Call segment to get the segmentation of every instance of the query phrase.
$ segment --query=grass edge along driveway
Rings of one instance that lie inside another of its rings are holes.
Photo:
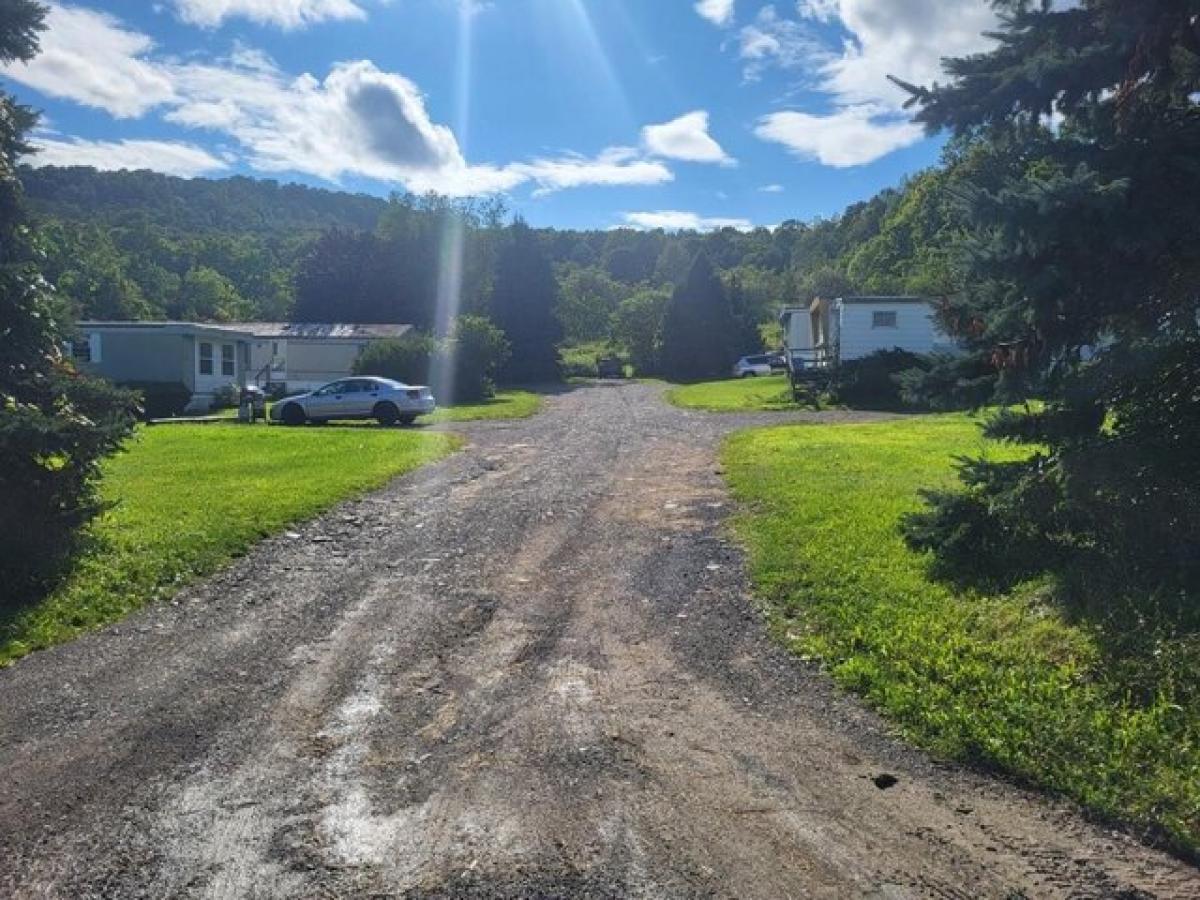
[[[1072,622],[1047,598],[1046,585],[1028,584],[1000,595],[967,594],[928,577],[928,559],[905,548],[896,526],[902,513],[919,507],[918,489],[953,482],[952,457],[986,448],[974,422],[964,415],[914,417],[889,423],[775,426],[736,433],[723,445],[722,462],[740,508],[733,526],[749,553],[751,577],[775,635],[798,655],[819,660],[840,684],[859,693],[900,727],[905,736],[938,754],[1004,770],[1028,782],[1066,794],[1101,816],[1129,823],[1194,859],[1200,846],[1200,693],[1187,674],[1200,671],[1200,646],[1182,637],[1170,666],[1155,655],[1106,657],[1103,623]],[[1014,451],[994,445],[985,450],[994,456]]]
[[[800,408],[793,398],[787,374],[730,379],[670,386],[666,395],[668,402],[680,408],[713,412],[795,411]]]
[[[115,505],[89,526],[90,547],[79,555],[66,579],[42,601],[0,616],[0,667],[33,651],[52,646],[116,621],[144,605],[169,598],[190,581],[215,571],[262,539],[455,451],[463,441],[453,434],[401,429],[359,428],[300,428],[174,425],[140,429],[125,451],[106,462],[102,492]]]
[[[540,412],[544,404],[543,395],[527,390],[511,389],[497,391],[494,397],[475,403],[457,404],[439,408],[431,415],[423,417],[418,421],[422,424],[457,423],[486,420],[528,418]]]

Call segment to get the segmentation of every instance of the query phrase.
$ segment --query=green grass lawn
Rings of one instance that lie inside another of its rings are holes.
[[[247,550],[257,540],[318,513],[341,500],[381,486],[394,477],[453,452],[462,443],[454,435],[401,429],[244,427],[218,424],[160,426],[140,429],[127,451],[107,462],[102,493],[116,505],[90,526],[91,547],[80,556],[66,580],[45,600],[0,618],[0,665],[114,621],[150,602],[168,597],[189,580],[211,572]]]
[[[678,407],[716,412],[782,411],[799,409],[793,399],[787,375],[774,376],[724,380],[691,384],[674,387],[667,392],[667,400]]]
[[[901,514],[919,507],[918,489],[952,482],[952,455],[977,453],[984,447],[975,424],[965,416],[928,416],[880,424],[787,426],[741,432],[727,441],[722,455],[734,492],[743,505],[735,526],[750,551],[752,576],[776,634],[798,654],[820,659],[840,683],[860,693],[897,723],[907,736],[937,752],[1000,769],[1075,798],[1096,812],[1132,823],[1167,838],[1175,848],[1194,854],[1200,846],[1200,652],[1195,635],[1177,634],[1158,644],[1130,642],[1104,624],[1069,616],[1055,605],[1050,583],[1029,584],[1001,596],[962,593],[928,577],[928,559],[907,549],[896,527]],[[992,456],[1013,451],[992,446]]]
[[[518,419],[532,416],[541,410],[543,403],[543,396],[533,392],[515,389],[498,391],[493,398],[473,404],[461,404],[440,408],[432,415],[423,417],[419,421],[423,423],[463,422],[494,419]]]

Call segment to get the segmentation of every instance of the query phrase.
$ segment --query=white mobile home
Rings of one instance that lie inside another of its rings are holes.
[[[229,386],[240,387],[251,384],[293,392],[309,390],[350,375],[357,358],[371,342],[400,337],[409,331],[412,326],[395,324],[268,323],[214,324],[179,322],[80,321],[76,338],[65,349],[83,369],[118,383],[139,385],[178,384],[191,394],[187,412],[206,412],[218,391]]]
[[[411,326],[399,324],[346,324],[250,322],[229,326],[254,337],[250,347],[249,379],[262,386],[282,389],[291,392],[311,390],[351,374],[355,362],[366,347],[376,341],[399,338],[411,330]]]
[[[879,351],[899,349],[918,354],[955,352],[955,344],[937,325],[932,304],[924,298],[899,296],[853,296],[827,300],[818,297],[809,307],[789,307],[782,312],[780,320],[785,332],[785,345],[794,368],[823,368],[864,357]]]

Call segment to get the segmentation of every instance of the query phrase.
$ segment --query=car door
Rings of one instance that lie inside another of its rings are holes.
[[[373,411],[374,407],[380,396],[381,388],[379,383],[370,379],[355,379],[350,382],[348,397],[350,401],[348,407],[354,410],[351,415],[357,417],[369,417]]]
[[[306,404],[309,418],[316,419],[333,419],[345,414],[342,409],[345,402],[347,384],[344,380],[329,384],[313,393]]]
[[[385,394],[384,385],[374,382],[369,378],[359,378],[359,385],[359,415],[370,416],[380,399]]]

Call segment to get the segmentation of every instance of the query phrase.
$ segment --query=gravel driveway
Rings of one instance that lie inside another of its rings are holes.
[[[742,559],[723,528],[730,506],[714,457],[721,434],[778,417],[714,416],[669,408],[656,385],[589,385],[550,399],[546,412],[530,420],[465,427],[469,449],[264,545],[224,573],[112,628],[0,671],[0,897],[879,897],[1200,897],[1198,871],[1083,821],[1072,809],[930,759],[893,741],[873,715],[769,643],[748,598]]]

